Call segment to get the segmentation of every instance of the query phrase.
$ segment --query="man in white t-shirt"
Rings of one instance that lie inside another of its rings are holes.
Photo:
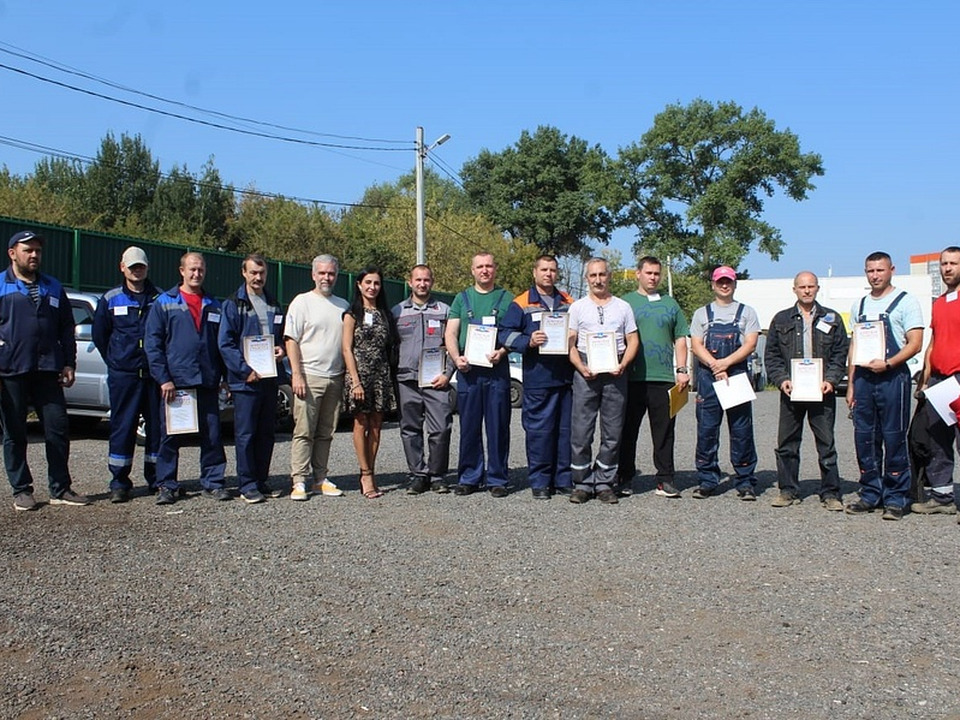
[[[316,286],[313,290],[297,295],[289,305],[284,333],[287,353],[291,369],[291,383],[294,394],[294,415],[295,425],[291,441],[291,477],[293,485],[291,499],[300,501],[307,500],[310,489],[332,497],[344,494],[327,477],[330,447],[339,416],[345,368],[341,350],[343,326],[342,317],[349,307],[347,301],[332,295],[339,269],[337,259],[330,255],[319,255],[312,261],[312,276]]]
[[[590,295],[572,303],[569,312],[569,357],[576,371],[573,376],[571,430],[571,468],[574,487],[569,502],[583,503],[595,496],[603,503],[616,504],[618,500],[615,489],[627,386],[626,370],[636,355],[639,345],[635,316],[629,304],[611,294],[609,288],[609,264],[604,258],[592,258],[587,263],[585,272]],[[592,457],[592,445],[598,417],[601,435],[600,445],[595,462]]]
[[[872,291],[853,305],[850,315],[854,328],[848,371],[847,403],[853,414],[855,447],[860,471],[860,498],[844,507],[847,514],[864,514],[883,506],[883,520],[900,520],[907,503],[911,480],[907,443],[910,409],[911,376],[906,362],[921,350],[924,324],[921,307],[917,298],[895,288],[891,283],[895,268],[886,252],[875,252],[866,257],[865,274]],[[875,357],[855,365],[858,353],[856,348],[858,333],[856,324],[874,323],[883,328],[884,347],[878,350],[882,357]]]
[[[697,442],[695,460],[699,483],[692,496],[700,500],[715,494],[720,478],[718,455],[721,423],[726,413],[730,439],[730,460],[733,467],[735,485],[741,500],[756,501],[756,470],[757,458],[752,419],[752,402],[747,402],[723,410],[714,388],[714,381],[726,381],[735,376],[747,372],[747,360],[754,351],[761,328],[755,309],[734,300],[737,281],[735,270],[726,265],[715,269],[712,275],[713,302],[695,310],[690,325],[691,349],[698,360],[696,412],[697,424]]]

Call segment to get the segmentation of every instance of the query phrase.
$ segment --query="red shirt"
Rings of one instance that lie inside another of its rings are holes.
[[[930,356],[931,372],[940,375],[947,376],[960,372],[960,298],[955,290],[939,297],[933,302],[931,326],[934,340],[933,349]]]
[[[203,298],[202,294],[193,294],[185,292],[182,289],[180,293],[186,303],[192,316],[197,330],[200,330],[202,310],[202,302]]]

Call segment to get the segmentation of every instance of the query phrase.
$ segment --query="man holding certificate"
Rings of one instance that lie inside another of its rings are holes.
[[[262,503],[267,495],[278,496],[267,484],[274,447],[278,386],[281,381],[283,350],[283,311],[266,290],[267,262],[261,254],[250,254],[242,262],[243,285],[223,303],[223,315],[219,331],[219,346],[233,400],[236,456],[238,481],[241,498],[249,504]]]
[[[949,408],[949,396],[953,395],[952,401],[956,403],[957,395],[956,378],[960,376],[960,302],[957,295],[960,290],[960,247],[950,246],[940,253],[940,272],[945,292],[933,302],[931,326],[932,333],[925,357],[923,375],[918,385],[921,390],[932,388],[945,381],[954,383],[954,388],[947,396]],[[958,423],[947,424],[934,407],[934,403],[928,399],[921,411],[926,421],[931,456],[925,469],[930,489],[929,497],[912,504],[911,511],[922,514],[957,514],[953,475],[955,459],[954,447],[958,440]]]
[[[611,295],[609,288],[609,264],[604,258],[591,258],[586,265],[586,277],[589,289],[589,295],[573,303],[569,312],[569,359],[576,371],[572,383],[571,460],[572,478],[575,488],[569,499],[574,503],[584,503],[594,496],[605,504],[616,504],[618,500],[615,489],[624,410],[627,392],[626,370],[636,355],[639,344],[636,321],[631,306],[624,301]],[[599,450],[595,462],[592,457],[592,447],[598,416],[601,435]]]
[[[768,380],[780,390],[778,441],[776,452],[779,493],[772,503],[772,507],[786,507],[800,502],[799,491],[800,448],[805,417],[814,435],[821,473],[820,498],[823,507],[831,511],[843,510],[834,433],[836,412],[835,389],[846,371],[848,340],[842,317],[835,310],[821,306],[816,301],[819,286],[817,276],[805,270],[796,275],[792,286],[798,303],[777,313],[772,320],[768,331],[764,360]]]
[[[558,277],[558,263],[552,255],[541,255],[535,262],[533,273],[534,285],[526,292],[516,297],[507,311],[500,330],[500,341],[511,350],[522,354],[524,383],[522,403],[522,423],[525,433],[529,483],[534,498],[548,500],[554,492],[569,494],[572,490],[570,459],[571,386],[573,370],[569,360],[567,312],[574,299],[554,286]]]
[[[460,374],[457,385],[460,432],[458,472],[459,480],[454,489],[455,494],[465,496],[476,492],[485,481],[491,495],[498,498],[507,496],[509,442],[510,438],[510,407],[508,349],[497,343],[497,330],[513,298],[505,290],[495,285],[496,264],[491,253],[478,253],[472,258],[471,271],[476,284],[458,294],[454,300],[445,332],[446,348]],[[487,458],[485,463],[482,434],[486,428]]]
[[[392,308],[400,340],[399,366],[397,372],[400,413],[400,434],[407,464],[412,480],[406,493],[416,495],[431,490],[438,493],[449,493],[444,478],[448,471],[450,442],[452,427],[452,411],[449,393],[449,381],[455,371],[444,347],[444,334],[450,310],[447,304],[433,298],[431,294],[434,281],[431,267],[417,264],[411,271],[408,283],[412,295]],[[426,436],[427,453],[424,447],[424,432]]]
[[[754,309],[734,300],[736,273],[731,267],[722,266],[715,269],[712,275],[713,302],[694,311],[691,323],[691,349],[699,362],[696,391],[697,442],[695,460],[700,485],[693,492],[693,498],[702,499],[715,494],[720,478],[720,468],[718,458],[721,423],[726,412],[730,441],[730,459],[735,475],[735,485],[741,500],[756,501],[756,482],[755,471],[757,460],[752,419],[752,403],[748,401],[723,409],[714,383],[724,383],[729,386],[746,380],[747,360],[754,351],[760,331],[759,319]],[[753,395],[748,382],[744,386]]]
[[[890,256],[884,252],[874,252],[866,258],[864,271],[872,292],[852,305],[850,317],[854,324],[848,371],[849,378],[846,400],[853,413],[855,446],[860,472],[860,498],[844,507],[847,514],[864,514],[883,506],[883,520],[901,520],[911,483],[906,432],[909,426],[911,377],[906,362],[921,350],[924,324],[919,300],[891,285],[894,269]]]
[[[201,453],[200,459],[203,496],[217,501],[230,500],[231,496],[224,486],[226,460],[221,437],[218,390],[224,372],[218,345],[221,306],[216,299],[205,294],[202,286],[206,270],[204,257],[198,252],[188,252],[182,256],[179,271],[182,278],[181,284],[159,295],[152,307],[145,327],[144,346],[151,375],[159,386],[164,406],[161,410],[161,438],[157,464],[158,505],[174,504],[179,493],[177,475],[179,452],[185,434],[199,432]]]
[[[653,461],[656,471],[656,495],[668,498],[677,498],[681,495],[674,483],[675,416],[670,413],[670,389],[675,386],[681,391],[688,387],[690,379],[687,365],[689,325],[679,305],[672,297],[660,294],[661,262],[655,257],[647,256],[640,259],[636,273],[638,288],[622,297],[633,309],[638,328],[640,347],[628,374],[628,389],[619,459],[619,483],[622,494],[630,494],[635,473],[638,435],[644,415],[648,413],[653,450]]]

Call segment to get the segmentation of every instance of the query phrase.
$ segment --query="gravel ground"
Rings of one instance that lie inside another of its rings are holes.
[[[774,509],[776,393],[766,392],[755,403],[761,497],[757,503],[740,503],[728,482],[722,495],[699,502],[691,498],[694,432],[693,405],[681,413],[677,456],[683,499],[656,498],[649,474],[636,479],[634,496],[615,506],[534,501],[526,488],[519,411],[514,411],[513,489],[508,498],[405,495],[405,469],[397,428],[389,425],[381,449],[380,482],[388,494],[374,502],[357,493],[356,462],[348,432],[334,438],[332,474],[348,495],[293,503],[286,497],[255,506],[190,498],[166,509],[141,496],[119,507],[105,501],[105,428],[72,444],[75,488],[99,498],[91,508],[45,507],[32,514],[0,508],[4,555],[0,599],[7,611],[0,621],[0,716],[21,718],[230,717],[351,718],[960,718],[955,669],[960,661],[960,632],[952,605],[960,593],[955,518],[908,516],[900,523],[823,511],[815,496],[818,473],[811,435],[804,438],[803,505]],[[856,490],[851,425],[843,412],[838,429],[845,494]],[[275,454],[273,485],[288,486],[289,437],[283,436]],[[183,451],[182,477],[195,478],[198,451]],[[641,472],[651,472],[646,426],[641,435]],[[42,443],[34,436],[31,466],[42,471]]]

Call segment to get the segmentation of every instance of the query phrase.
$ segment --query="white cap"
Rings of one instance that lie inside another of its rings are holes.
[[[149,266],[149,262],[146,254],[144,250],[135,246],[131,246],[124,251],[121,258],[121,263],[128,268],[140,264]]]

